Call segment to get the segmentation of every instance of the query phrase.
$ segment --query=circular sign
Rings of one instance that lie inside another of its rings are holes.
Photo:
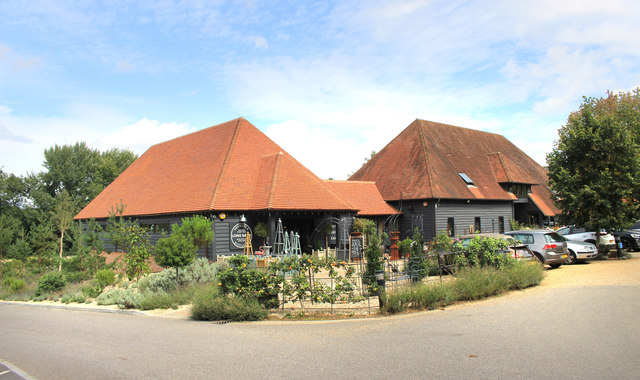
[[[230,234],[230,241],[232,246],[239,249],[243,249],[246,241],[247,233],[251,234],[251,230],[249,226],[245,223],[236,223],[232,228]]]

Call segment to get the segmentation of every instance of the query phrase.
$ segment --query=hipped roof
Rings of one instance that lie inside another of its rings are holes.
[[[416,120],[403,131],[353,175],[349,179],[375,181],[385,201],[434,198],[455,199],[514,200],[516,196],[504,190],[500,183],[516,183],[532,185],[532,192],[537,200],[547,212],[558,212],[551,202],[550,192],[547,186],[548,177],[545,169],[501,135],[423,120]],[[474,182],[469,186],[458,173],[464,173]]]
[[[398,213],[396,209],[384,201],[375,183],[371,181],[349,181],[327,180],[324,182],[337,193],[341,194],[343,197],[360,210],[357,215],[362,216],[377,216],[392,215]]]
[[[134,216],[208,211],[279,210],[357,211],[355,207],[336,193],[321,180],[245,119],[240,118],[152,146],[77,215],[74,219],[106,218],[112,206],[120,202],[126,205],[125,215]]]

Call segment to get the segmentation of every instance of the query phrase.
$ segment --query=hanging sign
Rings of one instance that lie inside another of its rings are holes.
[[[251,234],[251,230],[249,226],[245,223],[237,223],[231,228],[230,235],[230,249],[244,249],[247,235],[247,233]]]
[[[337,225],[333,224],[332,225],[332,229],[329,235],[328,236],[328,241],[330,245],[337,245]]]

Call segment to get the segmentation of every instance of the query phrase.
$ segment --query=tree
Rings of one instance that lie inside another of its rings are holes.
[[[122,201],[112,206],[108,214],[106,230],[109,240],[114,245],[114,251],[117,252],[120,245],[121,249],[126,244],[127,238],[127,229],[132,226],[133,223],[128,219],[123,217],[126,206]]]
[[[138,279],[142,276],[150,272],[150,268],[148,260],[151,256],[151,244],[149,240],[148,233],[146,229],[137,225],[129,225],[125,232],[125,239],[123,248],[127,252],[124,256],[125,268],[125,272],[129,279]]]
[[[41,223],[32,225],[29,234],[29,240],[33,254],[36,258],[40,270],[49,265],[49,260],[55,253],[56,238],[54,232],[54,228],[50,221],[46,220]]]
[[[156,263],[161,266],[166,268],[169,267],[175,268],[176,272],[176,280],[179,284],[179,269],[191,264],[195,258],[195,256],[197,249],[188,238],[181,234],[173,234],[172,236],[160,238],[157,242],[155,248],[155,253]]]
[[[46,170],[40,176],[46,190],[49,195],[53,197],[64,189],[68,191],[73,200],[82,208],[94,198],[138,157],[130,151],[114,149],[101,153],[97,150],[89,147],[83,142],[78,142],[73,145],[57,145],[44,151],[45,160],[43,164]]]
[[[263,222],[258,222],[260,223],[257,223],[254,229],[254,232],[256,236],[263,238],[263,245],[266,245],[266,239],[269,235],[269,228],[267,224]]]
[[[552,152],[547,155],[549,182],[555,203],[562,211],[561,220],[566,223],[579,225],[598,231],[602,228],[625,228],[639,217],[638,201],[640,192],[637,182],[640,178],[640,151],[638,143],[640,139],[640,102],[639,89],[632,93],[610,94],[605,98],[585,98],[579,109],[569,116],[567,124],[559,130],[559,138],[555,143]]]
[[[52,212],[52,218],[60,234],[59,243],[59,263],[58,270],[60,273],[62,266],[64,233],[70,228],[73,221],[73,217],[75,214],[75,208],[72,200],[66,190],[64,190],[55,197],[56,203]]]
[[[2,263],[10,247],[13,243],[18,232],[20,228],[19,220],[12,216],[2,214],[0,217],[0,277],[1,275]]]
[[[82,234],[83,245],[89,250],[88,265],[92,273],[95,273],[103,262],[104,258],[100,256],[104,249],[103,240],[103,230],[100,224],[92,217],[87,224],[87,231]]]
[[[208,259],[208,247],[211,243],[213,241],[214,235],[212,228],[212,221],[205,217],[200,215],[196,215],[190,218],[183,218],[180,225],[174,224],[172,227],[173,233],[184,236],[192,245],[199,249],[200,248],[205,247],[205,255]]]

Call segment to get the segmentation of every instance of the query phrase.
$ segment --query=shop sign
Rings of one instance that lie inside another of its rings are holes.
[[[243,249],[245,245],[247,232],[251,235],[251,230],[249,226],[245,223],[237,223],[231,228],[230,235],[230,249],[234,250],[235,249]]]

